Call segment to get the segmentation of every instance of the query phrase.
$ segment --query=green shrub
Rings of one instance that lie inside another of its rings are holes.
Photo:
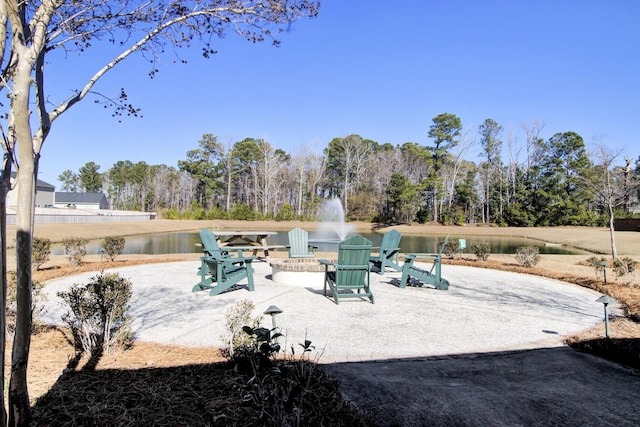
[[[7,274],[6,321],[7,332],[12,333],[15,331],[15,323],[17,307],[16,304],[16,293],[17,289],[16,272],[10,270]],[[45,313],[46,309],[45,304],[47,300],[46,295],[42,292],[43,286],[39,281],[32,280],[32,300],[31,302],[32,328],[34,328],[41,324],[39,318],[40,314]]]
[[[207,214],[204,208],[199,206],[197,207],[193,207],[187,212],[189,219],[199,220],[203,220],[207,218]]]
[[[439,219],[442,224],[445,225],[454,225],[453,212],[451,209],[445,209],[441,214]]]
[[[91,278],[87,285],[73,284],[69,291],[58,292],[57,295],[67,303],[71,311],[64,314],[62,319],[71,329],[77,349],[87,352],[92,355],[108,352],[114,348],[128,346],[131,342],[132,336],[128,314],[132,283],[118,274],[102,272]]]
[[[517,263],[525,267],[529,268],[533,267],[540,261],[539,248],[534,246],[525,246],[521,247],[517,247],[515,257]]]
[[[471,246],[471,250],[479,260],[484,261],[488,259],[490,252],[490,244],[486,241],[482,241],[478,242],[474,242]]]
[[[165,209],[161,211],[161,216],[163,219],[176,220],[181,219],[181,215],[177,209],[175,208],[168,208],[170,209]]]
[[[125,238],[121,236],[108,236],[103,239],[101,243],[101,247],[106,255],[109,261],[114,261],[118,255],[122,254],[125,244]]]
[[[50,259],[51,249],[51,240],[47,238],[43,238],[33,237],[32,256],[32,270],[39,270],[40,267]]]
[[[223,353],[228,359],[233,359],[234,355],[236,349],[249,346],[252,341],[251,337],[243,331],[243,326],[248,326],[252,328],[258,327],[262,317],[253,315],[253,311],[255,307],[252,301],[245,299],[226,309],[224,314],[226,334],[221,337],[223,341],[228,344],[228,348],[223,349]]]
[[[83,238],[68,238],[63,240],[63,244],[66,258],[67,258],[69,265],[74,267],[79,265],[86,254],[86,245],[88,242],[88,240]]]
[[[289,203],[285,203],[282,208],[277,214],[275,218],[276,221],[290,221],[295,219],[295,216],[292,209],[290,204]]]
[[[628,286],[632,285],[635,279],[635,274],[637,267],[636,261],[628,257],[620,257],[615,259],[613,265],[613,269],[617,277],[620,278],[623,284]]]
[[[289,356],[285,352],[284,357],[275,357],[282,349],[277,339],[282,335],[273,329],[246,326],[242,329],[251,338],[251,343],[241,349],[237,358],[235,368],[249,377],[243,392],[243,403],[260,408],[260,419],[254,421],[261,425],[316,425],[305,420],[311,415],[304,411],[318,397],[313,394],[313,385],[322,373],[316,360],[311,361],[309,355],[315,348],[309,339],[298,345],[303,348],[301,356],[296,356],[293,344]]]
[[[443,253],[450,259],[453,259],[455,255],[459,252],[460,248],[458,239],[453,241],[448,241],[446,245],[445,245],[443,249]]]
[[[225,210],[218,207],[213,207],[208,211],[206,215],[206,219],[211,220],[220,219],[222,220],[229,219],[229,215],[228,214]]]
[[[244,203],[235,203],[232,207],[230,214],[230,219],[235,220],[254,220],[256,216],[254,212],[251,209],[248,204]]]

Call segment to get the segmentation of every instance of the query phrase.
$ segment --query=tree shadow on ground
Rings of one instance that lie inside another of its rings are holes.
[[[640,338],[599,338],[571,343],[571,347],[579,351],[599,356],[635,369],[640,370]]]
[[[40,397],[32,407],[32,426],[118,425],[123,426],[160,425],[167,426],[242,426],[291,425],[295,419],[302,425],[345,425],[368,426],[376,425],[343,399],[337,389],[336,383],[319,368],[302,390],[294,384],[284,368],[292,363],[309,363],[291,361],[280,366],[280,375],[267,374],[258,380],[247,374],[236,372],[229,362],[194,364],[167,368],[113,369],[96,370],[92,367],[75,371],[67,369],[46,394]],[[287,404],[290,396],[300,399],[300,404]]]
[[[338,380],[340,392],[360,409],[372,415],[381,426],[419,425],[437,426],[506,425],[636,425],[640,419],[640,408],[636,405],[640,395],[640,376],[637,372],[594,356],[575,351],[568,347],[555,347],[534,350],[453,355],[416,359],[377,360],[369,362],[337,363],[326,366],[327,372]]]

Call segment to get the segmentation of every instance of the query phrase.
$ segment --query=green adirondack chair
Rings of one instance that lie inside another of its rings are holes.
[[[449,239],[449,234],[442,244],[438,254],[408,254],[404,255],[405,261],[402,270],[402,276],[400,280],[399,287],[404,289],[412,280],[422,284],[428,284],[440,290],[448,290],[449,284],[448,280],[442,278],[441,273],[441,261],[443,251]],[[433,263],[429,271],[415,266],[415,261],[429,261]]]
[[[316,246],[309,244],[308,239],[308,232],[300,228],[294,228],[288,232],[289,245],[285,246],[288,248],[290,258],[311,258],[315,257]]]
[[[210,295],[217,295],[229,289],[234,285],[246,278],[248,283],[248,287],[249,291],[254,291],[253,270],[251,263],[255,257],[242,257],[239,251],[237,257],[231,256],[227,250],[223,250],[218,246],[216,238],[210,230],[203,228],[200,233],[204,255],[201,258],[201,265],[199,269],[200,282],[193,287],[194,292],[208,289]]]
[[[324,296],[327,296],[327,287],[331,287],[336,304],[339,304],[340,298],[369,298],[372,304],[374,301],[374,297],[371,291],[370,284],[370,266],[369,259],[372,247],[372,242],[360,235],[356,234],[339,243],[338,257],[337,264],[324,259],[318,261],[325,266]]]
[[[380,247],[373,247],[372,250],[378,253],[371,256],[370,261],[374,266],[378,268],[381,275],[384,275],[386,267],[389,267],[397,271],[401,271],[402,267],[399,263],[399,256],[400,250],[399,243],[402,235],[396,230],[392,230],[384,234]]]
[[[205,290],[209,290],[209,295],[217,295],[228,290],[233,286],[246,278],[249,292],[255,290],[253,275],[254,270],[251,263],[255,257],[233,257],[227,254],[222,254],[221,251],[213,251],[211,255],[201,257],[201,266],[199,270],[200,278],[200,283],[196,284],[192,289],[193,292]]]
[[[203,254],[206,256],[211,256],[215,254],[221,253],[226,254],[229,252],[225,251],[221,251],[217,243],[216,238],[213,234],[209,229],[203,228],[200,232],[200,237],[202,242]]]

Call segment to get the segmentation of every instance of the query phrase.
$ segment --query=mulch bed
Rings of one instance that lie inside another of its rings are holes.
[[[568,344],[573,348],[582,352],[591,354],[613,361],[634,369],[640,370],[640,339],[636,338],[593,338],[595,339],[571,341]]]
[[[132,426],[235,426],[328,425],[371,426],[376,424],[343,400],[338,391],[335,381],[329,378],[319,366],[314,365],[313,373],[303,390],[290,382],[288,376],[265,374],[261,381],[251,381],[251,376],[236,372],[228,362],[220,362],[161,368],[86,370],[65,372],[47,393],[38,399],[32,408],[33,426],[82,426],[95,425]],[[288,363],[310,363],[301,361]]]

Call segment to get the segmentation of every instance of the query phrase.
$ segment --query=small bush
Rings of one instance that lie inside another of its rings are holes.
[[[302,349],[301,355],[296,356],[293,344],[289,354],[284,350],[284,357],[275,357],[281,350],[281,346],[277,341],[281,334],[272,329],[244,326],[243,330],[250,338],[251,342],[246,346],[242,347],[236,360],[235,369],[242,373],[246,374],[249,379],[243,390],[243,404],[260,408],[260,419],[256,420],[259,425],[310,425],[315,424],[307,422],[308,415],[305,410],[310,405],[317,407],[314,402],[317,398],[314,394],[313,385],[322,373],[318,366],[318,358],[312,361],[309,355],[315,349],[310,340],[305,339],[303,343],[298,344]]]
[[[32,254],[32,270],[39,270],[40,267],[50,259],[51,249],[51,239],[43,238],[33,237]]]
[[[256,215],[251,209],[248,204],[244,203],[237,203],[232,206],[229,219],[236,220],[256,220]]]
[[[618,278],[620,278],[623,284],[629,286],[633,284],[635,278],[635,274],[637,267],[637,263],[632,259],[628,257],[621,257],[615,259],[613,264],[613,268],[614,272]]]
[[[66,292],[58,292],[58,296],[66,302],[71,310],[63,315],[63,320],[71,329],[77,349],[87,352],[92,355],[108,352],[117,347],[125,347],[130,344],[132,336],[130,325],[130,319],[127,314],[131,293],[132,282],[116,273],[102,273],[91,278],[89,283],[85,285],[75,284]]]
[[[176,220],[181,219],[181,215],[179,211],[175,208],[168,208],[170,209],[165,209],[161,211],[161,218],[171,220]]]
[[[540,261],[539,248],[532,246],[517,247],[515,258],[517,263],[525,267],[529,268],[533,267]]]
[[[63,244],[65,252],[66,257],[70,266],[74,267],[79,265],[86,254],[86,245],[88,242],[88,240],[83,238],[68,238],[63,240]]]
[[[17,309],[16,300],[17,283],[15,271],[9,271],[7,274],[7,278],[6,317],[7,332],[14,333],[15,329],[15,322]],[[32,299],[31,303],[32,325],[33,329],[42,323],[38,320],[40,315],[46,312],[45,304],[47,300],[46,295],[42,292],[43,286],[40,282],[33,280],[32,283]]]
[[[125,238],[121,236],[108,236],[103,239],[101,243],[101,247],[106,255],[109,261],[114,261],[118,255],[122,254],[125,244]]]
[[[226,334],[220,338],[228,344],[228,348],[223,349],[223,355],[230,359],[234,359],[235,349],[250,346],[252,339],[250,335],[243,331],[243,326],[248,326],[252,328],[257,328],[262,317],[253,315],[253,311],[255,307],[252,301],[244,299],[240,301],[236,304],[226,309],[224,314]]]
[[[600,273],[604,272],[605,266],[604,268],[603,262],[606,262],[606,259],[603,257],[597,258],[599,257],[591,257],[586,260],[587,265],[588,265],[593,268],[596,279],[599,279]]]
[[[295,216],[292,208],[290,204],[289,203],[285,203],[282,208],[276,215],[275,220],[278,221],[290,221],[295,219]]]
[[[453,259],[455,255],[459,252],[460,248],[458,239],[453,241],[448,241],[446,245],[445,245],[443,249],[443,253],[450,259]]]
[[[490,252],[490,244],[486,241],[482,241],[478,242],[474,242],[471,246],[471,250],[479,260],[484,261],[488,259]]]
[[[243,326],[242,330],[248,335],[249,339],[248,344],[238,349],[238,354],[236,358],[239,367],[250,367],[250,372],[254,373],[270,369],[276,361],[276,357],[282,348],[277,339],[283,335],[275,329],[270,329],[258,326],[257,327]]]

